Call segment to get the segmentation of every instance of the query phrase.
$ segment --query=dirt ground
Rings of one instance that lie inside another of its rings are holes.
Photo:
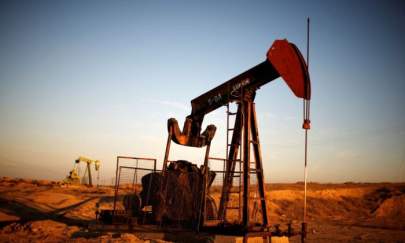
[[[53,181],[6,178],[1,178],[0,183],[0,242],[158,242],[177,241],[160,234],[145,234],[140,232],[120,233],[113,231],[94,232],[87,226],[94,224],[96,207],[96,203],[101,203],[103,208],[112,208],[114,190],[110,187],[89,187],[77,185],[65,185]],[[366,183],[324,184],[310,183],[308,187],[308,235],[307,242],[405,242],[405,184],[398,184],[386,183],[372,184]],[[279,224],[283,225],[290,223],[297,226],[302,221],[303,208],[303,184],[266,184],[266,195],[269,213],[269,221],[273,224]],[[300,237],[292,237],[289,242],[300,242]],[[190,242],[186,239],[182,239],[181,242]]]

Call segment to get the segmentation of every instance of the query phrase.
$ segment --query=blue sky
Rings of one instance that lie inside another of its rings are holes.
[[[286,38],[297,45],[304,54],[306,45],[306,17],[311,17],[310,73],[312,78],[311,129],[309,133],[309,180],[325,182],[361,181],[405,181],[405,81],[405,58],[403,44],[405,40],[405,5],[403,1],[221,1],[30,1],[1,1],[0,7],[0,175],[37,178],[62,179],[72,167],[77,156],[85,155],[102,161],[102,178],[108,180],[113,176],[116,155],[146,156],[158,158],[160,168],[167,134],[166,123],[168,118],[175,117],[182,123],[191,110],[190,101],[195,97],[264,60],[267,50],[275,39]],[[266,179],[273,182],[292,182],[303,179],[303,158],[302,101],[296,98],[281,78],[259,89],[256,99]],[[219,128],[213,143],[212,155],[224,157],[225,139],[225,109],[220,109],[206,116],[204,126],[213,123]],[[203,158],[203,150],[173,146],[171,159],[186,159],[200,164]]]

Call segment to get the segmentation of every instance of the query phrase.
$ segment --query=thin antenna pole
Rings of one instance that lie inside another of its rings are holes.
[[[304,121],[303,128],[305,131],[305,137],[304,170],[304,202],[303,217],[301,241],[304,242],[306,237],[307,225],[306,227],[307,201],[307,183],[308,171],[307,167],[308,147],[308,131],[310,128],[310,117],[309,119],[310,111],[310,102],[309,97],[304,97],[303,104]],[[307,69],[309,72],[309,43],[310,23],[310,19],[308,16],[307,21],[307,51],[306,55]],[[306,84],[304,85],[308,85],[310,84]]]
[[[306,221],[306,216],[307,198],[307,151],[308,145],[307,147],[308,137],[308,129],[305,129],[305,156],[304,178],[304,214],[303,218],[304,224]],[[308,16],[307,21],[307,53],[306,58],[307,64],[307,68],[309,71],[309,38],[310,24],[310,20]],[[309,119],[308,115],[308,105],[306,100],[304,100],[305,107],[304,111],[305,115],[305,119]]]
[[[305,224],[306,220],[306,216],[307,200],[307,174],[308,176],[307,167],[307,141],[308,137],[307,134],[307,130],[305,130],[305,160],[304,177],[304,216],[303,220]]]
[[[307,21],[307,53],[306,57],[307,67],[309,70],[309,41],[310,25],[310,19],[308,16]]]

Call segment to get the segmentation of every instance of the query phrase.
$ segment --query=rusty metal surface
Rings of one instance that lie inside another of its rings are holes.
[[[297,47],[285,40],[276,40],[266,54],[266,60],[250,69],[201,95],[191,101],[192,111],[186,118],[182,130],[180,130],[177,120],[173,118],[168,120],[168,132],[169,132],[163,168],[163,178],[167,179],[166,169],[171,141],[185,146],[198,147],[206,146],[206,151],[204,163],[204,167],[207,168],[207,159],[209,155],[209,148],[216,131],[215,125],[210,125],[201,133],[204,116],[210,112],[224,105],[234,102],[238,102],[238,110],[236,115],[231,144],[227,155],[226,166],[218,214],[218,219],[224,221],[228,202],[236,165],[238,151],[241,156],[240,162],[243,166],[241,173],[243,177],[243,218],[241,224],[246,232],[253,225],[259,223],[251,219],[250,210],[253,214],[255,210],[249,208],[251,175],[255,173],[257,180],[258,199],[262,216],[260,223],[261,227],[267,227],[268,223],[266,202],[265,197],[263,167],[254,102],[257,89],[281,76],[295,95],[309,101],[311,97],[310,79],[306,63]],[[206,212],[205,205],[208,179],[205,171],[202,181],[203,185],[201,198],[202,203],[198,210],[199,216],[197,223],[201,223],[201,213]],[[163,185],[167,186],[169,181],[164,181]],[[251,146],[253,146],[253,156],[251,156]],[[251,169],[250,164],[256,165]],[[206,219],[205,214],[202,220]],[[250,160],[254,158],[254,162]]]
[[[301,98],[310,99],[310,80],[306,64],[300,52],[296,46],[284,39],[275,41],[267,53],[267,60],[201,95],[191,101],[192,110],[190,115],[186,118],[183,126],[183,130],[180,130],[177,120],[173,118],[169,119],[168,124],[168,130],[173,133],[172,140],[181,145],[196,147],[206,146],[212,139],[215,134],[216,129],[214,125],[210,125],[201,133],[204,116],[210,112],[224,105],[239,100],[242,90],[249,90],[253,93],[262,86],[281,76],[296,96]]]
[[[309,100],[311,95],[310,83],[310,79],[307,66],[305,61],[302,55],[297,47],[293,44],[284,39],[285,40],[276,40],[273,44],[269,50],[267,54],[268,59],[272,64],[296,96],[300,98],[304,98]]]
[[[191,101],[192,111],[189,117],[198,118],[226,104],[240,99],[240,90],[248,88],[248,89],[255,90],[259,88],[263,85],[279,77],[280,76],[276,70],[271,63],[267,59],[265,61],[229,80],[194,99]]]
[[[172,135],[172,139],[175,143],[188,146],[197,147],[201,147],[205,146],[210,143],[214,136],[216,131],[216,126],[212,125],[207,126],[204,132],[200,134],[202,121],[198,122],[189,118],[186,118],[184,124],[183,129],[184,130],[180,131],[178,123],[175,118],[170,118],[168,121],[168,130]]]
[[[161,173],[153,173],[146,175],[142,178],[142,183],[145,184],[145,188],[150,185],[150,195],[149,200],[143,197],[147,194],[141,191],[142,202],[147,202],[148,205],[152,205],[152,214],[155,221],[165,224],[184,224],[184,226],[195,227],[201,219],[202,213],[204,213],[204,218],[216,218],[216,214],[217,210],[213,199],[205,196],[204,187],[208,189],[215,177],[215,173],[205,169],[187,161],[180,160],[171,162],[168,166],[164,177]],[[204,198],[206,203],[201,203]],[[149,184],[150,179],[153,181]],[[163,185],[164,190],[161,189]],[[165,183],[160,182],[165,181]]]

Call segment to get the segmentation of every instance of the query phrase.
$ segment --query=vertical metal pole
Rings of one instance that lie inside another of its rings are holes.
[[[305,129],[305,159],[304,178],[304,223],[306,223],[306,216],[307,198],[307,151],[308,133],[308,129]],[[311,19],[307,18],[307,69],[309,65],[309,30],[310,20]],[[307,113],[306,109],[305,111],[304,109],[304,113]],[[307,114],[305,118],[306,119],[308,119]]]
[[[113,210],[113,217],[114,217],[116,210],[116,203],[118,195],[119,184],[121,171],[121,168],[120,168],[117,174],[118,174],[117,177],[117,179],[115,189],[114,203]]]
[[[203,225],[203,224],[206,219],[206,198],[208,190],[207,191],[207,186],[209,170],[208,164],[210,148],[211,142],[208,142],[207,144],[205,156],[204,161],[204,169],[203,186],[202,195],[200,204],[199,215],[197,225],[197,233],[198,231],[199,233],[201,224]],[[201,219],[201,215],[203,216]]]
[[[304,177],[304,224],[306,221],[306,216],[307,198],[307,130],[305,130],[305,160]]]
[[[227,131],[225,132],[227,132],[226,137],[226,142],[225,159],[226,159],[228,159],[229,149],[229,121],[230,123],[229,118],[230,109],[229,106],[229,102],[227,105],[227,123],[226,127]],[[226,171],[226,164],[227,166],[226,160],[225,161],[225,162],[223,166],[223,171]],[[223,185],[225,182],[225,173],[223,173]]]
[[[135,183],[136,185],[138,181],[137,180],[137,174],[138,164],[139,160],[137,158],[136,160],[136,169],[135,170],[136,174]]]
[[[307,63],[307,67],[309,70],[309,42],[310,26],[310,19],[308,16],[307,21],[307,57],[306,55],[307,59],[306,57],[307,61],[306,59]]]
[[[136,189],[135,185],[136,181],[136,176],[137,172],[135,167],[132,181],[132,188],[135,193],[136,193]]]
[[[153,176],[155,175],[156,169],[156,159],[153,159],[154,166],[153,168],[153,172],[149,175],[151,175],[149,180],[146,199],[144,206],[142,203],[142,207],[143,207],[150,204],[150,192],[152,185]],[[143,225],[145,222],[145,216],[144,214],[142,219]],[[143,190],[144,190],[143,186],[142,189]],[[142,183],[142,180],[141,181]]]
[[[119,156],[117,156],[116,163],[116,171],[115,182],[115,186],[117,184],[117,180],[119,165]]]
[[[307,131],[309,130],[305,129],[305,156],[304,179],[304,205],[303,220],[301,232],[301,242],[305,242],[305,240],[307,232],[306,212],[307,204]]]
[[[114,197],[113,212],[113,216],[114,215],[116,208],[116,203],[117,193],[118,187],[117,189],[118,177],[119,159],[119,156],[117,156],[116,167],[115,182],[115,186],[114,184],[115,188]]]
[[[308,152],[307,154],[308,146],[308,131],[309,127],[305,125],[304,130],[305,128],[305,141],[304,168],[304,203],[303,222],[301,232],[301,241],[304,242],[306,237],[307,225],[306,221],[307,201],[307,177],[308,173],[307,168],[307,160]],[[307,21],[307,61],[307,70],[309,70],[309,41],[310,23],[310,19],[308,16]],[[304,99],[304,123],[308,122],[309,120],[309,100]]]
[[[92,187],[93,186],[92,179],[91,170],[90,163],[87,162],[87,166],[89,181],[89,186]]]
[[[162,173],[162,177],[161,184],[159,190],[160,199],[162,204],[164,204],[163,207],[166,207],[166,202],[167,184],[168,180],[167,175],[167,165],[169,157],[170,148],[172,137],[172,131],[170,130],[168,135],[166,147],[163,164]],[[162,226],[163,220],[159,217],[158,221],[160,221],[159,227],[160,226],[161,227]]]
[[[171,141],[172,137],[172,133],[173,132],[169,131],[165,153],[163,164],[163,170],[162,168],[163,175],[165,175],[167,167],[167,164],[169,156]]]
[[[244,209],[240,206],[243,204],[243,191],[242,189],[244,181],[243,180],[243,164],[242,166],[243,160],[243,154],[242,149],[243,135],[242,128],[243,130],[244,117],[243,113],[244,113],[243,105],[244,89],[240,87],[240,98],[238,108],[240,108],[240,114],[239,112],[240,117],[239,122],[240,129],[239,130],[239,135],[238,133],[240,143],[239,144],[239,189],[238,187],[239,192],[238,196],[239,204],[238,217],[239,223],[241,220],[241,215],[243,214],[242,210]],[[236,153],[235,158],[237,158],[237,154]]]
[[[135,189],[137,189],[136,187],[137,181],[137,177],[138,161],[140,160],[136,159],[135,158],[136,164],[136,166],[134,171],[133,186],[134,192],[138,191]]]
[[[227,173],[229,167],[231,162],[229,159],[230,159],[229,150],[229,138],[230,112],[229,103],[227,103],[227,115],[226,136],[226,142],[225,159],[223,169],[223,182],[222,195],[226,195],[227,198],[223,198],[221,196],[220,203],[220,207],[218,213],[218,219],[225,221],[226,215],[226,210],[223,206],[227,207],[227,202],[229,200],[229,196],[227,195],[228,191],[225,192],[224,190],[228,190],[228,188],[224,188],[227,182],[230,178],[226,178],[230,176],[231,176],[232,172],[229,170],[230,174]],[[232,182],[229,184],[231,184],[230,189],[232,186]],[[222,200],[225,199],[226,201],[226,202]],[[235,130],[234,130],[233,135],[235,131]],[[235,129],[235,125],[234,128]]]
[[[243,141],[243,225],[245,230],[247,231],[249,226],[249,194],[250,174],[250,142],[249,144],[250,138],[250,133],[251,121],[250,117],[251,115],[251,111],[249,101],[244,101],[243,107],[244,113],[244,118]]]

